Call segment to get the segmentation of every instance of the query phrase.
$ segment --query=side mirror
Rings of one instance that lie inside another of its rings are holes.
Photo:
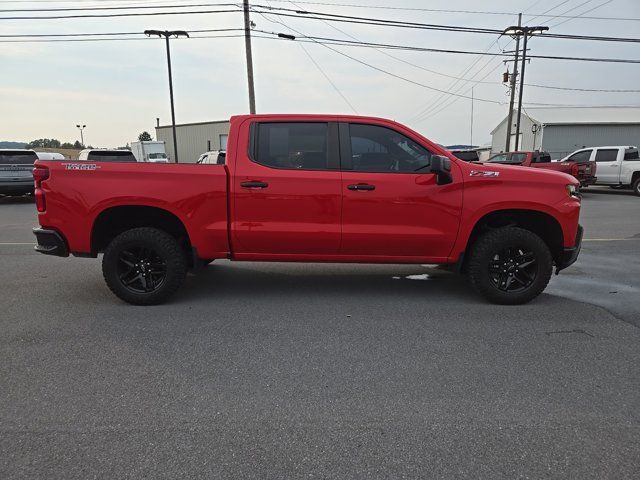
[[[431,173],[436,173],[436,183],[439,185],[444,185],[449,184],[453,182],[453,178],[451,174],[451,163],[450,159],[444,156],[436,155],[431,156]]]

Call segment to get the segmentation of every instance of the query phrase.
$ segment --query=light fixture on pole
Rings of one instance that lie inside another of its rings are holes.
[[[174,100],[173,93],[172,74],[170,53],[169,38],[173,37],[177,38],[182,36],[189,38],[189,34],[185,31],[172,31],[150,30],[145,30],[144,34],[148,36],[153,36],[164,37],[166,42],[167,57],[169,80],[170,99],[171,107],[172,126],[174,149],[174,159],[175,163],[178,163],[178,151],[176,129],[175,119]]]
[[[86,125],[81,125],[79,124],[75,126],[80,130],[81,136],[81,142],[83,149],[85,145],[84,143],[83,132],[83,131],[86,127]]]

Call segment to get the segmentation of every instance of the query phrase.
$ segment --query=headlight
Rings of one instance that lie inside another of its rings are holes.
[[[566,190],[568,195],[573,198],[580,199],[581,197],[578,186],[577,186],[573,184],[569,184],[571,185],[566,185]]]

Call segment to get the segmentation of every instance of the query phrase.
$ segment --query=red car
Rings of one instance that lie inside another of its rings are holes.
[[[547,152],[535,151],[518,151],[514,152],[508,152],[495,155],[486,162],[493,163],[548,169],[566,173],[572,175],[579,181],[581,186],[585,187],[596,183],[597,179],[596,175],[597,165],[595,161],[581,160],[577,160],[568,159],[564,161],[552,162],[551,157]]]
[[[459,160],[444,149],[401,124],[381,118],[326,115],[257,115],[232,117],[225,164],[160,164],[107,162],[37,161],[34,171],[36,204],[41,228],[35,229],[37,251],[51,255],[89,257],[104,253],[101,264],[107,285],[119,298],[134,304],[156,304],[165,300],[179,288],[189,268],[197,268],[216,259],[256,261],[446,264],[455,271],[466,273],[475,289],[494,303],[519,304],[531,300],[544,290],[555,267],[558,272],[576,261],[583,231],[578,222],[580,207],[577,180],[566,174],[542,170],[533,172],[495,164],[470,164]]]

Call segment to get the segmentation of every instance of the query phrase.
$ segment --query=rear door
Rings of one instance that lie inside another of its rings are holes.
[[[342,222],[342,254],[353,256],[448,257],[456,238],[462,199],[461,178],[454,178],[454,183],[442,186],[436,184],[436,177],[429,170],[432,153],[408,132],[403,132],[381,125],[350,123],[340,123],[340,132],[342,170],[343,217]]]
[[[340,227],[342,194],[337,137],[337,124],[333,122],[312,121],[290,122],[244,122],[240,127],[239,139],[251,138],[250,146],[239,146],[235,159],[235,174],[232,178],[233,220],[232,227],[235,255],[294,255],[335,255],[339,253],[341,232]]]
[[[617,184],[620,180],[620,168],[621,162],[618,160],[619,148],[597,148],[595,156],[595,161],[597,165],[597,182],[605,184]]]

